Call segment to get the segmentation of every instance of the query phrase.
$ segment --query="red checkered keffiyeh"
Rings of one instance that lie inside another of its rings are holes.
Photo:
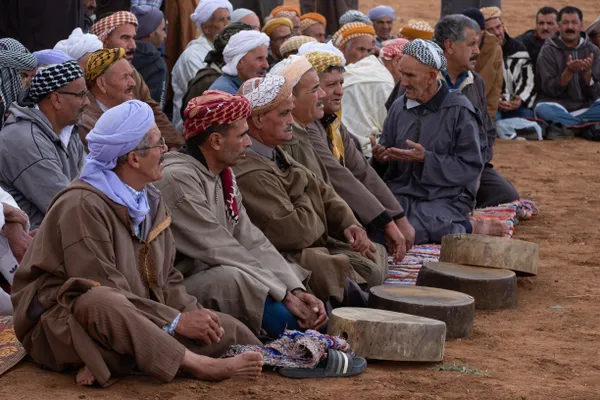
[[[393,39],[382,42],[383,47],[380,52],[380,58],[386,60],[392,60],[396,57],[403,54],[402,53],[404,46],[410,42],[406,39],[400,38],[396,38],[398,39]]]
[[[251,115],[251,106],[250,101],[243,96],[236,95],[214,90],[208,90],[202,95],[191,100],[186,108],[184,112],[185,121],[184,136],[186,140],[191,138],[207,130],[210,126],[217,125],[228,125],[247,118]],[[236,198],[237,191],[237,187],[234,174],[230,168],[225,168],[220,174],[225,199],[227,216],[236,224],[239,218],[239,211]]]
[[[136,17],[133,13],[125,11],[120,11],[101,19],[89,28],[89,32],[96,35],[100,40],[100,41],[104,42],[108,36],[117,28],[122,25],[127,24],[133,24],[137,29],[138,25],[138,21]]]

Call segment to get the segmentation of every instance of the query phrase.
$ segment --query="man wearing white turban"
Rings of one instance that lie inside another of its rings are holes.
[[[231,19],[230,15],[233,10],[231,3],[227,0],[200,0],[195,12],[189,17],[194,24],[201,32],[200,36],[190,42],[175,64],[172,70],[173,110],[173,124],[180,127],[181,115],[182,99],[188,88],[189,81],[193,78],[200,69],[206,67],[205,58],[208,53],[214,49],[213,42],[217,34],[229,23]]]
[[[83,71],[85,72],[85,67],[90,56],[94,52],[103,48],[103,45],[96,35],[90,34],[84,34],[81,28],[75,28],[68,39],[62,40],[55,45],[54,50],[60,50],[78,62]]]
[[[259,18],[255,12],[251,10],[244,8],[235,9],[231,15],[231,22],[241,22],[246,24],[250,26],[255,30],[260,31],[261,29],[261,23]]]
[[[232,36],[229,41],[223,52],[223,56],[225,64],[222,70],[224,74],[211,85],[210,90],[218,90],[232,94],[236,94],[242,83],[249,79],[257,77],[264,77],[268,71],[268,47],[270,43],[270,39],[266,34],[252,30],[253,31],[241,31]]]
[[[162,177],[161,159],[167,148],[155,123],[152,109],[142,101],[130,100],[105,112],[87,137],[90,153],[80,179],[58,194],[48,212],[47,221],[38,232],[15,277],[13,288],[16,333],[30,355],[37,363],[57,371],[78,367],[77,383],[105,385],[112,375],[121,375],[136,369],[164,382],[170,382],[180,370],[191,374],[198,379],[219,380],[235,376],[252,378],[259,375],[262,367],[262,355],[250,353],[229,359],[210,359],[223,356],[231,344],[261,344],[254,335],[234,318],[202,308],[195,298],[186,293],[181,274],[172,266],[176,251],[170,227],[171,218],[158,190],[151,183]]]

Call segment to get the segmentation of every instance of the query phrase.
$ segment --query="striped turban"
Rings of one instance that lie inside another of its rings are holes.
[[[275,8],[274,8],[271,13],[271,17],[277,18],[278,17],[289,17],[293,18],[294,16],[299,17],[300,17],[301,13],[300,8],[297,6],[279,6]]]
[[[315,51],[305,55],[306,58],[316,70],[319,75],[324,72],[331,67],[336,67],[343,68],[345,65],[343,58],[337,55],[328,52],[320,51]]]
[[[207,90],[203,95],[190,100],[184,112],[185,123],[184,128],[184,136],[186,140],[192,138],[205,131],[211,126],[216,125],[228,125],[247,118],[251,115],[251,105],[248,99],[243,96],[235,95],[215,90]]]
[[[375,32],[372,26],[363,23],[357,22],[353,22],[342,26],[333,36],[332,40],[334,45],[339,48],[343,49],[347,42],[357,37],[364,36],[370,36],[375,37]]]
[[[99,76],[100,76],[110,67],[120,60],[126,57],[125,49],[120,48],[113,49],[102,49],[95,52],[91,55],[86,65],[85,78],[88,89],[91,89],[94,85]]]
[[[29,90],[29,97],[34,103],[38,103],[43,97],[67,85],[77,79],[83,77],[83,72],[76,60],[71,60],[63,63],[49,66],[46,68],[38,70],[36,74],[33,78]]]
[[[312,64],[303,56],[299,56],[291,55],[286,59],[274,65],[270,70],[269,75],[277,75],[285,77],[294,88],[304,74],[313,69]]]
[[[37,64],[36,58],[19,42],[11,38],[0,39],[0,95],[2,99],[2,104],[0,116],[0,127],[4,123],[4,112],[13,102],[17,100],[22,87],[22,79],[20,75],[20,71],[27,71],[35,69]]]
[[[403,38],[396,38],[398,39],[393,39],[382,42],[383,47],[380,52],[379,59],[387,60],[389,61],[402,54],[402,52],[405,46],[409,41]]]
[[[99,20],[93,25],[89,28],[89,32],[97,36],[101,42],[104,42],[107,38],[114,30],[123,25],[127,24],[131,24],[135,26],[137,31],[138,25],[137,19],[133,13],[126,11],[120,11]]]
[[[84,34],[81,28],[75,28],[70,35],[68,39],[62,40],[57,43],[54,48],[55,50],[59,50],[70,56],[72,59],[78,60],[88,53],[92,53],[103,48],[102,42],[93,34]]]
[[[280,48],[280,53],[285,56],[288,53],[299,50],[300,47],[306,43],[317,42],[315,38],[309,36],[297,35],[299,36],[294,36],[284,42]]]
[[[253,78],[246,81],[239,89],[238,94],[242,95],[249,100],[252,108],[252,115],[257,115],[266,113],[278,107],[281,102],[292,97],[292,85],[284,77],[275,75],[270,75],[263,78]]]
[[[326,42],[328,43],[310,42],[305,44],[300,47],[298,51],[298,55],[305,55],[317,51],[327,52],[342,58],[344,64],[347,64],[343,53],[337,48],[333,45],[332,41]]]
[[[340,17],[339,21],[339,25],[342,26],[354,22],[360,22],[368,25],[372,25],[372,21],[368,17],[368,16],[361,12],[357,10],[349,10]]]
[[[443,50],[436,44],[434,42],[420,39],[416,39],[406,44],[403,50],[404,55],[412,56],[422,63],[438,70],[445,70],[447,67],[447,61],[443,54]]]
[[[281,26],[285,26],[289,27],[292,32],[294,28],[292,21],[290,19],[286,18],[278,17],[280,18],[275,18],[266,23],[264,27],[262,28],[262,32],[269,36],[273,33],[275,29]]]
[[[194,12],[190,16],[190,18],[197,28],[201,28],[201,25],[205,23],[210,20],[215,12],[219,9],[227,9],[230,15],[233,11],[233,7],[231,3],[227,0],[200,0]]]
[[[300,19],[301,20],[300,27],[302,32],[312,26],[318,23],[323,24],[326,28],[327,24],[327,20],[324,16],[320,14],[315,12],[310,12],[312,13],[307,13],[301,16]]]
[[[395,18],[395,12],[393,8],[388,6],[378,6],[371,9],[368,14],[369,19],[373,21],[378,20],[382,18],[387,17],[391,18],[393,21]]]
[[[408,24],[401,28],[398,33],[398,37],[409,39],[417,39],[430,40],[433,38],[434,30],[426,21],[420,20],[415,20],[413,19],[408,21]]]

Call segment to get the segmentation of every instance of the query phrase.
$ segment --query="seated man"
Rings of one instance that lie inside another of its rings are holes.
[[[125,57],[131,65],[134,57],[136,46],[135,38],[138,26],[137,18],[132,13],[125,11],[120,11],[99,20],[90,29],[90,33],[96,34],[102,42],[105,49],[124,48],[126,55]],[[162,110],[160,104],[155,101],[151,98],[149,89],[139,72],[134,67],[132,76],[136,86],[133,89],[133,98],[144,102],[150,105],[153,109],[156,122],[169,148],[177,148],[183,144],[183,136],[177,132],[167,117]]]
[[[397,38],[391,33],[395,17],[395,10],[389,6],[378,6],[371,9],[368,14],[369,19],[372,21],[373,27],[376,33],[376,46],[382,49],[384,41]]]
[[[37,60],[35,56],[28,51],[21,43],[14,39],[10,38],[2,38],[0,41],[0,56],[3,60],[0,69],[1,78],[0,83],[0,130],[4,125],[8,109],[13,102],[17,101],[22,89],[30,87],[30,82],[35,72],[37,64]]]
[[[222,69],[223,75],[214,81],[209,90],[219,90],[231,94],[235,94],[244,81],[254,77],[264,77],[269,69],[268,58],[268,48],[270,40],[266,34],[252,30],[242,30],[230,37],[228,42],[223,51],[223,57],[225,64]]]
[[[133,66],[142,76],[149,88],[152,99],[160,104],[161,108],[165,110],[166,95],[168,84],[168,72],[166,62],[161,51],[167,36],[164,16],[162,12],[155,7],[148,5],[133,6],[132,11],[138,20],[139,28],[136,37],[136,48],[134,57],[132,62]]]
[[[83,111],[89,104],[83,72],[75,59],[61,64],[57,64],[38,71],[33,79],[27,96],[11,104],[8,110],[9,115],[0,134],[0,184],[15,200],[19,206],[29,217],[32,229],[39,227],[54,196],[68,185],[78,176],[85,162],[85,152],[75,125]]]
[[[383,105],[394,88],[394,79],[392,75],[378,58],[372,54],[375,44],[375,32],[372,27],[363,24],[351,23],[343,26],[334,37],[334,45],[343,52],[347,65],[344,75],[344,90],[345,94],[342,100],[342,121],[350,133],[357,138],[366,157],[371,157],[370,138],[373,134],[378,138],[381,134],[387,113]]]
[[[286,328],[297,330],[301,328],[321,329],[325,324],[327,319],[322,302],[306,292],[303,282],[307,282],[310,273],[296,265],[288,264],[259,229],[254,226],[247,215],[231,169],[245,153],[251,142],[248,136],[246,118],[250,116],[250,103],[246,98],[209,90],[201,96],[191,100],[185,114],[186,119],[185,128],[186,147],[178,152],[167,153],[164,163],[164,177],[156,184],[171,212],[173,223],[173,232],[177,249],[176,268],[183,273],[185,285],[189,293],[197,298],[200,304],[232,316],[243,322],[257,335],[263,328],[270,338],[279,338]],[[210,110],[228,109],[225,115]]]
[[[301,28],[300,26],[301,22],[300,18],[301,14],[299,6],[292,6],[280,5],[280,6],[273,8],[269,17],[265,18],[265,21],[276,18],[285,18],[289,19],[293,23],[293,27],[292,31],[294,35],[301,35]],[[279,0],[281,4],[283,1]]]
[[[456,89],[462,92],[480,114],[478,120],[481,124],[479,128],[481,151],[484,164],[476,199],[476,206],[480,208],[512,202],[519,199],[519,195],[511,184],[502,177],[493,167],[491,163],[493,155],[493,148],[497,135],[496,127],[486,111],[487,107],[484,82],[480,75],[472,71],[479,56],[479,49],[477,45],[481,31],[477,23],[464,15],[454,14],[442,18],[435,26],[434,42],[444,50],[444,55],[447,61],[447,68],[441,72],[449,89]]]
[[[560,32],[560,36],[549,39],[543,47],[538,57],[537,66],[540,82],[544,82],[539,89],[538,103],[534,110],[537,117],[552,123],[560,123],[568,127],[575,127],[592,122],[600,122],[600,51],[588,38],[583,29],[581,11],[575,7],[567,6],[560,10],[558,17]],[[594,137],[594,131],[600,138],[600,126],[596,124],[588,128],[584,128],[582,134],[586,137]]]
[[[280,50],[281,45],[288,39],[293,36],[293,23],[287,18],[275,18],[268,21],[262,29],[262,32],[268,36],[270,40],[268,61],[270,66],[271,66],[283,59]]]
[[[596,46],[600,48],[600,17],[598,17],[585,31],[589,38],[591,42],[595,44]]]
[[[261,23],[259,18],[255,12],[249,9],[243,8],[236,8],[231,14],[231,23],[240,22],[249,25],[253,30],[260,31],[261,29]]]
[[[91,131],[102,114],[108,110],[129,100],[133,100],[136,83],[133,77],[134,71],[127,59],[124,49],[117,49],[102,49],[95,52],[89,58],[85,75],[87,88],[89,89],[88,95],[89,105],[83,113],[78,124],[81,141],[87,146],[86,136]]]
[[[198,1],[195,12],[189,17],[200,32],[200,36],[189,43],[183,52],[176,61],[171,72],[172,79],[173,99],[173,124],[178,127],[181,120],[182,99],[187,90],[189,81],[193,78],[200,69],[206,67],[205,58],[208,53],[214,48],[213,42],[217,34],[219,34],[230,21],[230,15],[233,10],[231,3],[225,0]]]
[[[410,41],[417,39],[430,40],[432,39],[434,30],[429,23],[423,20],[417,19],[411,19],[398,31],[398,37],[406,39]]]
[[[171,218],[159,192],[151,183],[162,176],[160,161],[167,148],[154,121],[153,111],[147,104],[133,100],[110,109],[102,116],[88,138],[90,154],[80,178],[58,195],[15,276],[12,298],[15,309],[15,333],[33,360],[44,367],[57,371],[80,367],[77,383],[106,385],[112,375],[126,374],[136,369],[164,382],[170,382],[180,370],[192,374],[196,379],[219,380],[234,376],[257,377],[261,372],[262,356],[256,353],[228,359],[208,358],[223,356],[231,344],[261,344],[243,324],[231,317],[201,308],[195,298],[186,293],[181,274],[173,266],[175,244],[170,228]]]
[[[446,60],[441,49],[432,42],[416,39],[404,47],[400,68],[405,93],[392,104],[379,144],[373,147],[373,161],[376,166],[385,168],[385,177],[391,190],[399,201],[416,232],[414,244],[440,243],[443,236],[453,233],[472,233],[501,235],[509,229],[500,221],[485,221],[469,220],[469,214],[473,209],[479,178],[484,165],[481,152],[478,115],[472,104],[460,93],[450,90],[444,81],[437,81],[439,71],[446,68]]]
[[[327,169],[331,184],[335,190],[346,202],[360,221],[364,225],[371,240],[383,245],[388,244],[388,249],[395,259],[400,261],[411,247],[414,240],[414,230],[410,225],[400,205],[385,184],[369,164],[358,148],[339,117],[343,97],[344,63],[340,56],[328,52],[317,51],[306,55],[318,74],[321,89],[326,93],[323,101],[324,117],[309,124],[306,128],[315,151]]]
[[[354,9],[350,9],[343,14],[339,17],[339,24],[336,30],[340,28],[346,24],[354,22],[358,22],[363,23],[369,25],[373,25],[372,21],[371,21],[367,15],[358,10]]]
[[[554,37],[558,34],[559,28],[557,20],[558,11],[552,7],[545,6],[538,10],[536,17],[536,28],[527,31],[516,38],[524,44],[531,58],[534,68],[537,66],[537,59],[542,47],[548,38]]]
[[[54,50],[58,50],[63,52],[73,59],[78,61],[81,68],[84,72],[88,61],[92,53],[103,48],[102,42],[98,39],[96,35],[85,33],[80,28],[76,28],[67,39],[59,41],[54,47]]]
[[[510,37],[504,28],[500,9],[496,7],[487,7],[481,9],[485,19],[486,31],[496,36],[502,47],[503,55],[503,84],[499,106],[496,116],[496,121],[508,118],[533,118],[533,106],[535,102],[534,80],[534,68],[529,55],[524,45],[517,40]]]
[[[347,287],[361,285],[363,289],[383,283],[387,274],[387,256],[384,248],[371,242],[350,209],[331,187],[295,161],[281,149],[280,145],[291,139],[294,101],[290,96],[291,88],[279,77],[268,76],[263,82],[257,79],[246,82],[240,91],[250,100],[253,110],[252,115],[248,120],[249,133],[252,139],[252,146],[234,169],[247,211],[253,223],[263,232],[273,245],[289,259],[312,272],[309,284],[311,289],[319,299],[331,302],[332,306],[345,305],[367,305],[362,297],[353,300]]]
[[[315,38],[318,42],[325,43],[326,41],[326,31],[327,21],[323,15],[313,12],[307,13],[301,16],[301,31],[302,35],[303,35]]]

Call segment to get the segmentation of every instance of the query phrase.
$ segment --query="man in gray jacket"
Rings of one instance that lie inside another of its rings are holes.
[[[4,127],[0,133],[0,185],[15,199],[19,206],[29,217],[32,230],[39,227],[54,196],[68,185],[79,173],[85,161],[85,153],[75,125],[84,108],[89,105],[83,72],[75,59],[37,71],[30,88],[23,98],[9,106],[9,114]]]

